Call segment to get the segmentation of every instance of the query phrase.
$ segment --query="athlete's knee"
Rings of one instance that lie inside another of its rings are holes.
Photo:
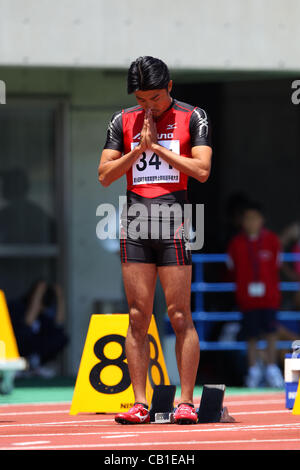
[[[147,335],[148,329],[148,317],[144,310],[143,309],[136,306],[129,308],[129,324],[131,332],[133,336],[145,337]]]
[[[172,306],[168,308],[168,313],[172,327],[173,327],[175,333],[178,334],[184,333],[191,323],[188,313],[186,312],[182,309],[178,309]]]

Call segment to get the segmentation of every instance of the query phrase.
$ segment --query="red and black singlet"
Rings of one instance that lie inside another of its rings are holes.
[[[171,106],[160,116],[156,122],[158,137],[158,143],[179,155],[190,158],[192,147],[202,145],[211,146],[210,128],[206,112],[202,109],[173,99]],[[154,198],[180,191],[186,191],[188,176],[174,168],[150,150],[142,153],[127,173],[127,190],[145,198]],[[125,154],[131,151],[140,141],[140,135],[143,124],[145,112],[141,106],[135,106],[118,112],[113,115],[108,127],[106,143],[103,148],[117,150]]]
[[[187,188],[188,176],[174,168],[152,151],[148,150],[142,153],[127,172],[127,201],[124,205],[121,218],[120,254],[122,263],[133,262],[154,263],[158,266],[179,265],[188,265],[192,264],[191,253],[188,241],[189,230],[184,219],[184,206],[187,201]],[[191,147],[205,145],[210,147],[210,128],[206,112],[202,109],[188,104],[173,100],[170,106],[156,121],[158,143],[181,156],[191,158]],[[145,112],[141,106],[135,106],[118,112],[113,115],[108,128],[106,142],[103,149],[110,149],[119,151],[124,155],[128,153],[139,143]],[[179,204],[182,209],[178,217],[158,214],[159,226],[151,224],[156,221],[152,211],[153,207],[158,205],[172,207],[174,203]],[[139,213],[138,220],[140,224],[136,225],[136,215],[130,215],[128,210],[134,207],[140,207],[141,203],[145,209],[145,215]],[[167,227],[169,235],[167,238],[162,235]],[[136,227],[141,227],[137,237]]]

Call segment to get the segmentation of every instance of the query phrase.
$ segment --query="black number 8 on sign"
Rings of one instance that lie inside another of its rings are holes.
[[[90,372],[89,377],[90,383],[94,389],[100,393],[107,394],[114,394],[124,392],[131,384],[130,376],[127,363],[125,361],[126,357],[125,350],[125,337],[121,335],[114,334],[101,337],[94,345],[94,352],[96,357],[101,361],[95,365]],[[150,357],[149,370],[149,378],[152,388],[155,385],[163,385],[165,381],[163,371],[158,361],[159,355],[158,347],[155,338],[149,334],[148,337],[154,348],[154,358]],[[118,367],[122,373],[122,379],[116,384],[112,385],[104,383],[101,374],[105,368],[112,365]],[[109,358],[105,355],[104,348],[110,343],[118,343],[121,347],[121,354],[116,358]],[[152,370],[154,366],[159,374],[159,384],[155,383],[153,379]]]
[[[113,394],[122,392],[130,386],[131,382],[128,369],[128,365],[123,361],[126,359],[125,350],[125,337],[117,334],[111,334],[113,335],[108,335],[101,338],[94,344],[94,352],[96,356],[101,362],[97,363],[91,370],[89,378],[90,382],[94,389],[103,394]],[[109,366],[111,365],[117,366],[122,371],[122,378],[119,383],[113,385],[109,385],[102,382],[101,377],[101,373],[105,367]],[[118,343],[122,349],[120,356],[113,359],[106,357],[104,353],[104,347],[113,342]]]

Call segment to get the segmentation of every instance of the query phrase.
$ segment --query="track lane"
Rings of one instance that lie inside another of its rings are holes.
[[[69,416],[70,404],[2,405],[0,409],[0,450],[30,450],[101,449],[110,451],[117,450],[169,450],[176,451],[180,450],[215,449],[225,450],[244,449],[274,449],[300,450],[300,416],[293,416],[291,411],[285,409],[285,394],[276,392],[267,394],[226,396],[223,404],[229,408],[229,413],[236,419],[236,423],[226,423],[204,424],[191,426],[163,425],[152,424],[136,426],[132,425],[122,426],[114,422],[114,415],[100,414],[79,414],[75,416]]]

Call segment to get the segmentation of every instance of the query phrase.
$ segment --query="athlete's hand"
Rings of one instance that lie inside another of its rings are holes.
[[[152,149],[153,144],[157,143],[157,132],[155,122],[154,122],[151,110],[146,110],[144,120],[143,127],[141,131],[141,135],[140,140],[138,147],[138,148],[141,153],[147,150],[148,149]]]
[[[150,110],[151,109],[147,110],[145,115],[146,127],[146,138],[148,146],[148,148],[152,150],[153,148],[152,149],[153,144],[157,144],[157,130],[156,125],[153,119],[152,111]]]
[[[142,153],[147,150],[148,146],[147,134],[147,130],[148,126],[146,118],[146,112],[145,115],[142,131],[141,129],[141,134],[140,141],[137,147],[141,153]]]

